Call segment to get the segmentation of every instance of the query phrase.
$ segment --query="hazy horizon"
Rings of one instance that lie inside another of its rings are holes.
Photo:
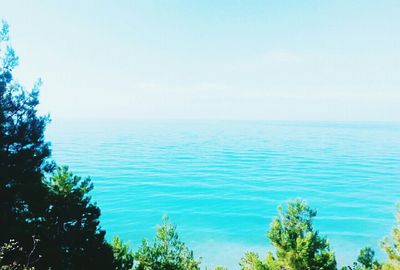
[[[65,2],[41,1],[1,1],[1,17],[10,24],[11,42],[20,58],[20,66],[15,70],[16,78],[28,87],[40,76],[43,80],[40,109],[42,113],[50,113],[53,119],[85,120],[116,119],[165,119],[313,121],[400,121],[400,54],[399,49],[400,1],[364,1],[360,2],[336,1],[287,1],[283,2],[203,1],[121,1],[111,4],[106,1]]]

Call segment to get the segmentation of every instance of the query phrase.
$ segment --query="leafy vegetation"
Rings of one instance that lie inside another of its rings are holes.
[[[49,162],[50,152],[49,144],[44,139],[44,130],[49,117],[37,116],[36,109],[39,102],[38,97],[40,81],[35,84],[32,90],[28,92],[25,88],[13,80],[12,71],[18,64],[18,58],[9,43],[8,25],[4,22],[0,31],[0,175],[0,229],[0,243],[5,243],[14,238],[23,246],[29,246],[32,235],[37,233],[37,225],[41,222],[46,206],[46,189],[42,181],[45,174],[51,171],[53,167],[51,162]]]
[[[381,269],[381,265],[378,261],[374,259],[375,253],[372,248],[368,247],[362,249],[361,250],[356,262],[354,262],[352,266],[342,267],[342,270],[376,270]]]
[[[227,270],[227,268],[223,266],[218,266],[213,269],[215,270]]]
[[[169,222],[168,217],[163,217],[163,223],[157,228],[156,235],[152,245],[145,240],[143,240],[142,244],[138,251],[135,254],[135,260],[137,265],[134,269],[141,270],[196,270],[201,268],[199,266],[201,261],[195,259],[192,251],[188,249],[184,243],[180,240],[176,230],[176,226]]]
[[[392,240],[386,237],[382,243],[382,247],[387,254],[389,259],[389,261],[384,263],[382,269],[385,270],[400,270],[400,202],[397,206],[397,218],[398,226],[392,230]]]
[[[273,221],[268,232],[268,237],[271,243],[276,249],[276,255],[269,251],[265,260],[261,261],[258,255],[251,252],[246,254],[241,263],[242,269],[275,269],[307,270],[318,269],[325,269],[327,270],[336,269],[336,262],[334,254],[330,249],[328,241],[319,234],[313,227],[312,219],[316,216],[316,211],[312,209],[302,199],[287,203],[287,210],[285,211],[281,205],[279,208],[279,215]]]
[[[45,182],[48,192],[48,207],[44,217],[44,221],[40,224],[46,233],[41,234],[41,240],[53,248],[52,249],[43,251],[44,260],[40,263],[41,268],[50,267],[58,269],[75,269],[78,267],[84,269],[94,268],[99,269],[113,269],[113,253],[111,247],[105,240],[105,231],[100,228],[99,224],[100,210],[95,204],[91,203],[91,198],[88,194],[93,188],[89,178],[85,179],[74,175],[68,170],[68,167],[57,167],[52,175]]]
[[[55,169],[55,164],[50,159],[50,150],[49,143],[45,141],[44,136],[45,127],[49,120],[48,116],[37,116],[37,110],[40,81],[35,84],[32,90],[28,91],[13,79],[12,72],[18,63],[18,58],[9,44],[8,25],[3,23],[0,33],[0,208],[0,243],[7,243],[13,238],[23,247],[29,246],[33,234],[40,240],[37,244],[36,251],[43,256],[35,265],[40,269],[92,269],[113,269],[113,256],[111,247],[104,239],[105,232],[100,229],[99,224],[100,209],[90,202],[92,198],[88,194],[92,188],[89,179],[84,180],[71,174],[66,167]],[[8,252],[8,260],[14,262],[20,261],[19,252]]]
[[[113,247],[116,269],[121,270],[130,270],[128,269],[142,270],[195,270],[199,269],[200,259],[196,260],[193,254],[179,238],[174,224],[170,223],[167,216],[165,216],[161,225],[157,227],[156,236],[152,244],[150,244],[147,240],[143,240],[142,244],[136,252],[132,251],[127,244],[124,244],[120,238],[116,237],[113,240]]]
[[[19,245],[19,243],[12,239],[8,242],[3,244],[0,248],[0,270],[34,270],[35,268],[30,266],[36,263],[35,262],[39,260],[41,256],[35,254],[36,246],[39,240],[34,237],[32,237],[33,244],[32,249],[28,252],[25,251],[24,248]]]
[[[114,237],[113,240],[112,244],[115,267],[116,270],[127,270],[132,269],[134,261],[134,254],[133,252],[127,244],[123,243],[123,241],[118,237]]]

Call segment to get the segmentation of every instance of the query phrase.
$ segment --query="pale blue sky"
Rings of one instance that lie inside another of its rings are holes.
[[[29,86],[39,76],[44,82],[41,94],[41,111],[50,113],[54,119],[148,119],[210,119],[325,120],[400,121],[400,1],[345,0],[341,1],[177,1],[173,0],[155,1],[20,1],[0,0],[0,16],[10,23],[13,45],[20,57],[21,63],[16,72],[17,79]]]

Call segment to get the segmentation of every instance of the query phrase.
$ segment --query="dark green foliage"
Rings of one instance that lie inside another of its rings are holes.
[[[276,249],[276,255],[278,259],[283,261],[290,267],[297,270],[316,269],[322,269],[327,270],[336,268],[336,263],[334,253],[330,251],[329,244],[326,238],[321,237],[313,227],[313,219],[316,215],[316,211],[312,209],[303,201],[298,200],[293,202],[288,203],[286,213],[281,206],[279,209],[279,216],[272,222],[268,236],[272,244]]]
[[[164,217],[162,225],[157,228],[156,237],[152,246],[144,240],[140,248],[135,254],[135,262],[136,264],[134,269],[141,270],[199,270],[200,260],[195,260],[192,251],[188,249],[180,239],[176,231],[176,227],[168,221],[168,217]]]
[[[357,262],[354,262],[352,266],[342,267],[342,270],[377,270],[381,269],[381,265],[378,261],[374,259],[375,253],[373,249],[369,247],[367,247],[360,250],[360,253],[357,259]]]
[[[124,244],[120,238],[118,237],[114,237],[113,239],[112,246],[114,257],[114,263],[116,268],[114,269],[119,270],[128,270],[132,269],[134,260],[134,254],[127,244]]]
[[[374,258],[375,254],[374,250],[371,249],[373,248],[367,247],[362,249],[361,248],[359,256],[357,260],[360,264],[366,268],[372,268],[374,264]]]
[[[14,240],[10,240],[9,242],[3,244],[0,248],[0,270],[34,270],[35,268],[30,266],[36,263],[40,258],[35,252],[36,246],[39,240],[32,236],[33,245],[30,251],[23,250],[25,249],[19,245],[19,243]]]
[[[312,209],[302,200],[297,200],[289,203],[288,202],[286,212],[280,205],[278,217],[274,219],[268,232],[268,237],[273,245],[276,249],[276,257],[270,252],[263,263],[255,253],[247,253],[241,262],[242,269],[273,269],[302,270],[332,270],[336,269],[336,262],[334,254],[330,249],[328,241],[324,238],[320,236],[313,226],[313,219],[316,215],[316,211]]]
[[[40,80],[29,93],[22,86],[13,80],[12,72],[18,63],[18,59],[13,50],[8,43],[8,25],[3,22],[0,33],[0,229],[0,244],[16,238],[23,246],[29,246],[32,234],[36,234],[36,224],[41,221],[42,214],[46,206],[46,190],[42,182],[44,174],[52,170],[52,164],[47,161],[50,155],[49,145],[44,139],[44,132],[48,117],[37,116],[36,109],[38,102],[38,92]]]
[[[47,181],[43,181],[54,169],[54,164],[50,160],[50,150],[49,145],[44,139],[44,130],[50,118],[37,115],[37,110],[40,81],[28,92],[19,84],[13,80],[12,72],[18,63],[18,59],[13,50],[8,43],[8,25],[3,22],[0,32],[0,229],[0,245],[14,239],[24,246],[30,246],[32,234],[40,240],[36,248],[37,252],[44,256],[34,265],[41,269],[100,269],[114,269],[112,248],[104,239],[105,232],[99,228],[100,209],[90,201],[88,194],[92,188],[89,179],[82,180],[78,177],[72,175],[65,167],[59,168]],[[17,261],[21,258],[17,252],[9,253],[6,259],[10,261]]]
[[[42,268],[51,266],[54,269],[113,269],[113,256],[111,246],[104,240],[105,231],[101,230],[99,226],[100,209],[95,204],[91,203],[91,198],[88,194],[93,188],[89,178],[83,180],[79,177],[72,174],[67,167],[58,167],[54,174],[46,181],[49,193],[48,197],[49,205],[45,216],[45,220],[42,225],[45,232],[42,236],[42,241],[53,248],[43,250],[43,258],[40,265]]]

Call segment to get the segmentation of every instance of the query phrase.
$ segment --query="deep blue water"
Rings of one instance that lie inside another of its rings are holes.
[[[356,256],[360,248],[369,245],[379,250],[379,242],[395,224],[395,205],[400,199],[400,124],[384,123],[251,122],[164,121],[100,122],[54,122],[49,125],[47,136],[52,142],[53,156],[59,164],[67,164],[75,172],[83,176],[91,176],[95,185],[93,196],[102,210],[102,225],[107,231],[107,238],[117,235],[137,246],[143,238],[153,239],[155,227],[161,220],[163,214],[167,213],[177,226],[181,238],[195,251],[195,255],[203,257],[204,266],[225,265],[235,270],[240,257],[247,250],[259,251],[263,256],[269,247],[265,234],[279,204],[298,197],[306,199],[310,205],[318,210],[316,225],[322,235],[326,235],[337,255],[339,264],[350,263]]]

